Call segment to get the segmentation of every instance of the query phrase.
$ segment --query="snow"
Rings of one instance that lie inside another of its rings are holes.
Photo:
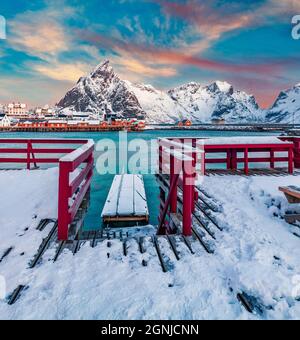
[[[130,90],[134,93],[138,100],[142,108],[147,114],[147,123],[172,123],[181,119],[189,113],[182,107],[175,101],[166,93],[162,91],[156,89],[150,85],[137,84],[133,84],[127,81],[126,83]]]
[[[122,242],[111,239],[111,248],[104,241],[92,249],[87,243],[75,256],[67,250],[53,263],[54,248],[47,251],[43,257],[43,261],[38,267],[31,270],[27,266],[44,234],[35,229],[39,218],[56,216],[57,178],[57,168],[44,171],[0,172],[1,200],[0,209],[1,229],[0,252],[13,245],[14,251],[0,265],[0,274],[6,278],[8,291],[13,291],[17,284],[24,284],[28,286],[16,303],[9,307],[5,301],[0,301],[0,319],[164,319],[300,319],[299,289],[300,265],[299,228],[286,223],[282,217],[291,207],[277,187],[289,185],[299,185],[299,176],[273,177],[254,177],[248,178],[235,176],[207,177],[198,186],[220,202],[220,211],[214,216],[225,230],[216,234],[215,254],[209,256],[200,245],[193,257],[186,248],[182,248],[182,259],[178,261],[168,253],[173,269],[167,273],[162,273],[154,248],[145,254],[140,254],[136,240],[128,240],[129,256],[122,256]],[[261,315],[248,314],[236,299],[236,293],[243,291],[257,298],[266,307]],[[148,261],[148,267],[141,266],[142,258]],[[167,239],[159,239],[162,246],[167,245]],[[150,240],[146,236],[146,247]],[[26,255],[19,256],[24,250]]]
[[[72,162],[76,160],[79,157],[86,151],[87,151],[92,147],[94,146],[94,142],[91,138],[90,140],[88,140],[86,144],[84,144],[80,147],[75,150],[71,153],[66,155],[60,159],[60,162]]]
[[[102,217],[107,216],[130,216],[134,215],[139,216],[148,215],[148,209],[146,196],[143,178],[141,175],[133,175],[125,174],[115,176],[109,193],[104,207],[102,213]]]
[[[42,232],[35,230],[41,220],[45,218],[57,218],[58,175],[58,168],[54,168],[47,170],[41,170],[29,171],[25,170],[15,171],[0,171],[0,226],[1,230],[0,247],[0,258],[8,248],[13,247],[12,251],[8,257],[0,263],[0,275],[4,275],[6,280],[7,286],[10,291],[14,290],[27,272],[26,269],[42,241],[46,237],[53,225],[52,223]]]
[[[228,83],[224,81],[216,81],[216,84],[220,90],[220,91],[225,92],[227,93],[232,87],[233,86]]]

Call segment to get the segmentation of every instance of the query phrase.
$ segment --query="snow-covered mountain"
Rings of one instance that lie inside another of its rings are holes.
[[[263,118],[263,113],[256,102],[254,97],[243,92],[234,90],[233,86],[225,82],[217,81],[208,86],[203,86],[197,83],[190,83],[169,91],[170,97],[183,107],[185,108],[188,113],[188,118],[194,121],[209,122],[213,119],[224,119],[228,122],[250,122],[261,121]]]
[[[268,122],[279,123],[300,123],[300,83],[291,88],[285,91],[281,92],[279,96],[270,110],[269,109],[266,115],[266,119]]]
[[[198,83],[189,83],[168,91],[160,91],[150,85],[136,84],[120,79],[111,66],[108,60],[96,67],[92,73],[85,77],[80,78],[78,82],[64,97],[57,105],[62,112],[90,112],[96,114],[113,113],[125,118],[145,118],[148,123],[172,123],[182,119],[189,119],[195,122],[209,123],[214,119],[224,119],[227,123],[232,122],[236,123],[269,121],[274,122],[291,122],[293,113],[296,112],[296,119],[300,120],[300,84],[289,90],[281,93],[278,99],[270,110],[264,110],[260,109],[254,97],[236,89],[226,82],[217,81],[208,86],[204,86]]]
[[[109,61],[105,61],[105,62],[96,67],[94,71],[86,77],[80,78],[78,82],[65,96],[57,105],[61,110],[66,112],[70,111],[100,113],[114,113],[124,117],[144,117],[145,113],[142,109],[136,97],[133,92],[129,90],[127,84],[116,75],[113,69],[110,65]]]

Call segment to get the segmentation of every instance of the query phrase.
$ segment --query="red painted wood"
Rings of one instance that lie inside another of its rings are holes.
[[[68,240],[68,231],[69,225],[71,221],[69,210],[69,198],[70,190],[69,181],[69,177],[71,170],[72,163],[62,162],[59,165],[59,185],[58,208],[58,240],[63,241]]]
[[[244,171],[247,176],[249,173],[249,159],[248,150],[246,147],[244,154],[245,161],[244,162]]]
[[[59,158],[37,158],[41,155],[58,154],[68,154],[77,149],[71,148],[50,148],[51,145],[65,144],[72,145],[86,144],[88,140],[60,139],[0,139],[0,144],[11,145],[17,144],[21,147],[8,147],[0,148],[0,154],[5,155],[17,154],[25,156],[23,158],[11,157],[1,157],[0,162],[9,164],[13,163],[20,164],[26,164],[27,169],[31,170],[31,164],[37,165],[38,164],[59,164],[59,177],[58,210],[58,236],[59,240],[67,240],[69,226],[73,218],[75,217],[85,195],[90,187],[93,173],[93,167],[94,161],[93,157],[94,145],[87,150],[82,151],[77,158],[70,162],[63,161]],[[82,164],[86,163],[86,167],[81,170],[75,179],[70,183],[70,174]],[[69,208],[69,200],[79,187],[80,189],[71,208]],[[35,144],[49,145],[49,148],[38,148]]]
[[[72,182],[70,185],[70,195],[73,195],[79,187],[84,180],[88,177],[89,177],[92,172],[93,168],[93,163],[88,163],[88,164],[80,173]]]
[[[176,185],[171,194],[170,203],[170,212],[173,213],[177,213],[177,197],[178,193],[177,188],[177,182]],[[174,183],[173,182],[175,179],[175,173],[176,169],[175,158],[172,154],[170,157],[170,183]]]
[[[188,161],[184,161],[183,174],[183,235],[186,236],[191,236],[192,234],[192,219],[193,205],[192,201],[194,200],[194,174],[192,169],[193,167],[192,162]]]

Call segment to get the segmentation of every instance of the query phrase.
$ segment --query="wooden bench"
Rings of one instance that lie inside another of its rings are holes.
[[[292,186],[289,186],[285,187],[279,187],[279,190],[284,193],[287,199],[290,204],[299,204],[300,202],[300,187]],[[286,214],[284,217],[287,223],[293,224],[298,221],[300,221],[300,214]]]
[[[294,204],[300,203],[300,187],[292,186],[288,186],[286,187],[280,187],[279,190],[284,193],[289,203]]]

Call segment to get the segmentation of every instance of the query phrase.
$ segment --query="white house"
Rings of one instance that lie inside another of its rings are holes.
[[[20,117],[21,116],[27,116],[28,112],[27,109],[27,105],[22,103],[11,103],[9,104],[8,104],[6,109],[8,116]]]
[[[11,125],[11,120],[7,115],[1,116],[0,114],[0,127],[10,127]]]

